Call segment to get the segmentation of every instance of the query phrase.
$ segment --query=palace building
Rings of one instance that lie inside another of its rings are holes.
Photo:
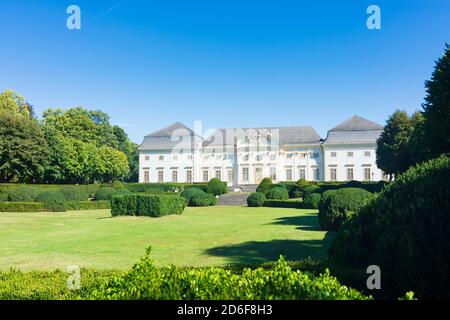
[[[139,183],[158,182],[206,182],[215,177],[227,182],[230,186],[258,184],[264,177],[269,177],[274,181],[295,181],[302,179],[313,181],[379,181],[385,178],[382,172],[376,165],[376,142],[384,127],[380,125],[355,115],[327,132],[327,138],[322,139],[311,126],[218,129],[210,136],[203,138],[192,130],[179,122],[145,136],[139,148]]]

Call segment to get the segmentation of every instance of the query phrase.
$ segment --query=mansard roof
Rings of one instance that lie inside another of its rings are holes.
[[[382,125],[376,123],[355,115],[328,131],[327,137],[323,143],[324,145],[331,144],[347,144],[370,143],[375,143],[379,137],[383,129]]]
[[[181,148],[187,148],[192,147],[196,145],[201,142],[202,138],[189,128],[180,122],[175,123],[161,129],[151,133],[145,136],[143,141],[141,145],[139,146],[139,150],[166,149]]]
[[[312,126],[293,126],[291,127],[280,127],[258,128],[223,128],[216,131],[203,142],[203,146],[229,146],[234,145],[235,138],[243,140],[247,134],[251,134],[264,136],[269,134],[278,139],[280,145],[295,144],[316,144],[320,143],[320,137]]]

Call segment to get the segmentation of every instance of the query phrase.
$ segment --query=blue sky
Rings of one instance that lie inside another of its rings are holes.
[[[218,1],[60,0],[5,0],[0,3],[0,91],[8,88],[18,91],[34,106],[39,116],[45,108],[81,106],[91,109],[100,109],[110,114],[112,123],[122,125],[134,141],[140,143],[145,134],[178,121],[192,127],[195,120],[202,120],[205,128],[313,125],[322,137],[329,128],[355,114],[383,124],[389,114],[398,108],[411,112],[420,108],[424,95],[424,81],[429,78],[435,61],[443,52],[445,42],[450,42],[450,0],[332,1],[243,1]],[[381,7],[382,30],[368,30],[366,26],[366,9],[371,3]],[[66,7],[75,3],[81,8],[82,30],[66,29]]]

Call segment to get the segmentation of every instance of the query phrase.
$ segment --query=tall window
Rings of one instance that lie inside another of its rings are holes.
[[[188,182],[192,182],[192,170],[187,170],[186,173],[186,181]]]
[[[371,169],[369,168],[364,168],[364,180],[369,181],[371,180]]]
[[[299,171],[299,179],[306,179],[306,170],[304,168],[300,168]]]
[[[335,152],[331,152],[331,157],[336,157],[337,155],[337,153]]]
[[[371,156],[371,152],[369,151],[364,151],[364,156],[366,157],[370,157]]]
[[[270,170],[270,176],[271,180],[276,181],[277,179],[276,171],[276,167],[271,167]]]
[[[230,184],[231,183],[233,182],[233,170],[231,169],[230,168],[227,172],[227,180]]]
[[[292,159],[293,157],[293,153],[287,153],[286,156],[287,159]]]
[[[188,160],[192,160],[193,159],[193,155],[190,154],[187,156]]]
[[[149,181],[149,172],[150,171],[146,170],[144,172],[144,183],[148,183]]]
[[[249,181],[249,169],[248,167],[244,167],[242,171],[243,177],[243,181]]]
[[[173,155],[173,160],[178,160],[178,155]]]
[[[330,168],[330,180],[335,181],[337,180],[337,172],[336,168]]]
[[[219,179],[221,179],[221,170],[215,170],[215,177]]]
[[[313,179],[316,181],[320,180],[319,179],[319,177],[320,173],[319,168],[313,168]]]
[[[203,180],[204,182],[208,182],[209,178],[208,170],[203,170]]]
[[[145,156],[145,160],[147,161],[150,160],[150,156],[146,155],[148,156]]]
[[[158,182],[164,182],[164,172],[163,170],[159,170],[158,173]]]
[[[349,180],[349,181],[354,179],[353,168],[347,168],[347,180]]]
[[[173,170],[172,173],[172,182],[175,182],[175,184],[178,180],[178,175],[176,170]]]
[[[286,168],[286,179],[287,181],[291,181],[292,179],[292,169],[288,168],[287,170]]]
[[[159,155],[159,160],[162,161],[164,160],[164,155]]]
[[[347,156],[349,157],[353,157],[354,153],[352,151],[348,151],[350,152],[347,152]]]
[[[299,158],[306,158],[306,153],[302,152],[303,153],[299,153]]]

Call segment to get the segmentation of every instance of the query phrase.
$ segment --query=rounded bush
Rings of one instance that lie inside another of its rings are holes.
[[[112,188],[117,189],[124,189],[125,187],[124,183],[123,183],[120,181],[113,181],[111,185]]]
[[[398,297],[411,289],[419,299],[450,299],[448,287],[450,280],[450,179],[450,156],[441,157],[412,167],[386,186],[378,196],[358,211],[357,215],[344,224],[331,246],[330,254],[334,261],[340,265],[350,268],[365,270],[368,265],[377,264],[382,271],[383,277],[382,291],[385,297]]]
[[[115,189],[111,187],[102,187],[98,189],[94,196],[95,200],[110,200],[111,198],[111,196],[116,194],[118,190]]]
[[[303,194],[303,192],[300,186],[295,186],[291,188],[289,192],[289,198],[301,198]]]
[[[352,181],[348,181],[346,184],[347,187],[351,187],[360,188],[363,186],[363,183],[359,181],[355,180],[350,180]]]
[[[309,209],[317,209],[319,205],[320,201],[322,197],[319,193],[314,193],[307,195],[303,200],[303,204],[304,208]]]
[[[34,202],[39,192],[35,188],[26,186],[19,186],[19,187],[9,190],[8,195],[8,201],[15,202]]]
[[[188,205],[191,205],[191,200],[193,197],[201,195],[206,193],[204,191],[198,188],[191,187],[184,190],[180,195],[186,199],[188,203]]]
[[[306,180],[304,179],[299,179],[296,183],[299,187],[303,188],[311,184]]]
[[[158,188],[149,188],[145,190],[145,193],[148,194],[165,194],[165,193],[162,189]]]
[[[249,207],[262,207],[264,204],[266,200],[266,198],[264,194],[259,192],[255,192],[255,193],[250,194],[248,198],[247,199],[247,203]]]
[[[287,190],[285,188],[279,187],[275,187],[271,189],[265,194],[265,195],[267,199],[276,200],[285,200],[289,199],[289,195]]]
[[[322,193],[322,188],[320,186],[314,185],[310,185],[303,188],[303,198],[307,198],[305,197],[309,195],[309,194],[316,193]]]
[[[226,184],[219,179],[217,178],[212,178],[208,183],[207,188],[207,192],[216,196],[216,195],[220,195],[228,193],[227,192],[227,188]]]
[[[65,197],[63,193],[59,191],[48,191],[41,193],[36,197],[36,201],[45,203],[44,204],[45,211],[60,212],[66,211],[65,202]]]
[[[88,200],[88,195],[83,189],[85,188],[74,186],[64,186],[59,189],[59,190],[64,196],[66,201],[84,201]]]
[[[323,230],[331,230],[335,231],[339,229],[343,222],[349,219],[353,214],[353,213],[359,209],[371,199],[373,195],[369,192],[363,189],[357,188],[342,188],[330,193],[325,197],[324,201],[319,203],[319,221],[320,225]]]
[[[264,178],[257,187],[256,192],[259,192],[265,194],[270,190],[273,184],[271,179],[269,178]]]
[[[189,203],[190,206],[212,206],[216,205],[217,200],[215,196],[213,194],[207,193],[202,193],[204,194],[199,194],[192,197]]]

